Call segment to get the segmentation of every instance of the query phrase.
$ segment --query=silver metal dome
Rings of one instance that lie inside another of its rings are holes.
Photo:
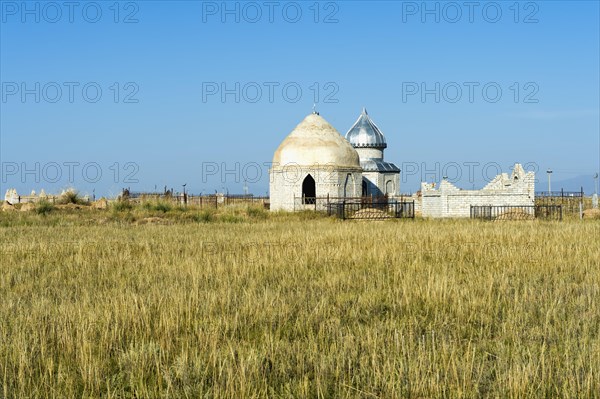
[[[346,138],[354,148],[374,148],[383,149],[387,147],[384,135],[368,115],[366,110],[364,107],[362,112],[358,119],[346,134]]]

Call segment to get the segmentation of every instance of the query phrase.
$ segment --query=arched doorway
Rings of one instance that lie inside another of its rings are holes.
[[[362,196],[364,197],[368,196],[368,188],[366,180],[363,179],[362,184]]]
[[[310,175],[311,174],[307,175],[302,184],[302,204],[315,204],[316,198],[316,186],[314,178]]]
[[[394,194],[394,186],[392,181],[390,179],[388,182],[387,180],[385,192],[386,195],[390,195]]]

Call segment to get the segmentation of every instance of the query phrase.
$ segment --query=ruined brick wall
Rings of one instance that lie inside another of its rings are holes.
[[[442,181],[438,189],[427,183],[422,183],[421,187],[422,197],[421,207],[423,217],[442,218],[461,218],[470,216],[470,207],[490,205],[495,206],[505,206],[509,205],[528,206],[534,205],[535,195],[535,177],[534,172],[525,172],[520,164],[516,164],[510,177],[506,173],[500,174],[481,190],[463,190],[446,181]]]

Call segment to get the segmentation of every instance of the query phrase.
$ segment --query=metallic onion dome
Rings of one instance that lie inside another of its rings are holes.
[[[362,112],[355,124],[350,128],[345,137],[354,148],[372,148],[385,149],[387,146],[384,135],[368,115],[366,110],[364,107]]]

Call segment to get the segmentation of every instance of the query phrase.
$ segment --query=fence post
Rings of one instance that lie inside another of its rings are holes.
[[[560,220],[561,222],[563,218],[562,211],[562,206],[560,206],[559,211],[560,216]]]

